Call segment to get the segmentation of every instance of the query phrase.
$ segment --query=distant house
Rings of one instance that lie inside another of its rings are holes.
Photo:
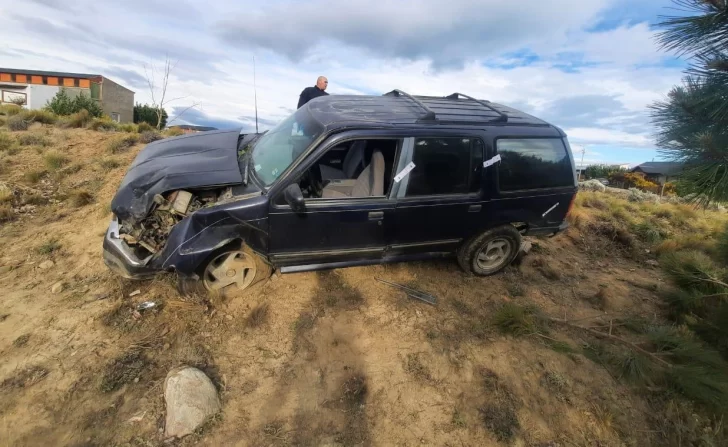
[[[646,177],[660,184],[664,184],[675,179],[680,173],[682,171],[683,165],[677,162],[647,162],[639,165],[632,169],[631,172],[637,172],[645,174]]]
[[[31,109],[40,109],[63,88],[72,98],[83,93],[98,101],[104,112],[114,120],[121,123],[131,123],[133,119],[134,92],[101,75],[14,69],[0,67],[0,104],[7,103],[22,103],[24,107]]]

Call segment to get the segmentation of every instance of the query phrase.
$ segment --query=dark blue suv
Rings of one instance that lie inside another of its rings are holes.
[[[558,128],[515,109],[456,93],[446,97],[412,96],[397,90],[381,96],[329,96],[316,98],[264,134],[243,134],[238,130],[206,132],[153,142],[141,151],[129,169],[111,205],[114,215],[103,244],[105,264],[124,277],[140,278],[164,271],[175,271],[183,278],[200,281],[209,291],[241,290],[278,267],[283,273],[449,256],[455,256],[463,269],[478,275],[494,274],[509,264],[519,252],[522,235],[548,236],[561,231],[577,189],[573,159],[565,133]]]

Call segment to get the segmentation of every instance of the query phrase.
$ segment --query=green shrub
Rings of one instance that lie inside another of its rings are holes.
[[[46,166],[49,170],[54,171],[58,170],[63,166],[68,163],[69,159],[62,154],[56,151],[50,151],[44,155],[43,159]]]
[[[12,116],[7,120],[6,124],[8,128],[12,131],[24,131],[28,129],[29,123],[21,115],[17,114]]]
[[[91,121],[92,117],[86,109],[84,109],[73,114],[69,115],[67,121],[68,127],[75,128],[82,128],[86,126]]]
[[[112,140],[107,144],[107,148],[110,153],[115,154],[124,151],[132,146],[137,143],[139,137],[135,134],[131,134],[120,137],[118,137]]]
[[[159,132],[155,131],[148,131],[140,134],[139,138],[139,142],[147,144],[155,141],[163,139],[163,137]]]
[[[32,171],[28,171],[23,174],[23,179],[27,182],[31,184],[34,184],[38,182],[46,173],[46,171],[38,170],[34,170]]]
[[[540,325],[534,308],[525,306],[521,306],[513,303],[506,303],[492,315],[492,323],[504,333],[515,335],[527,335],[540,332]]]
[[[14,145],[14,141],[13,139],[8,133],[4,132],[0,132],[0,151],[5,151],[9,149]]]
[[[72,99],[65,89],[61,89],[46,105],[47,110],[54,113],[59,116],[68,116],[79,112],[85,110],[93,117],[101,117],[103,114],[103,110],[97,101],[82,93]]]
[[[153,129],[157,128],[158,119],[157,108],[146,104],[142,105],[137,103],[134,107],[133,112],[133,122],[138,124],[141,123],[147,123]],[[165,128],[167,123],[168,116],[166,110],[162,109],[162,119],[160,124],[160,128]]]
[[[723,292],[725,288],[716,282],[716,280],[722,280],[725,275],[725,270],[716,265],[706,254],[692,250],[669,253],[661,258],[661,263],[665,271],[675,284],[680,288],[687,291],[693,291],[711,295]]]

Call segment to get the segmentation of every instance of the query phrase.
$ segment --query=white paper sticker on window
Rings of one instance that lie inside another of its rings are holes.
[[[484,167],[488,167],[496,163],[501,161],[501,157],[500,154],[497,155],[488,160],[484,161],[483,166]]]
[[[394,180],[398,183],[406,176],[415,168],[415,164],[411,161],[406,167],[395,176]]]

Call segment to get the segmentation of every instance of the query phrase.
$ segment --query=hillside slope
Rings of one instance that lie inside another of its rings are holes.
[[[0,151],[0,180],[5,189],[0,237],[0,288],[0,437],[9,445],[163,445],[161,430],[164,419],[162,384],[168,370],[183,363],[198,366],[211,376],[221,392],[223,412],[196,434],[180,441],[184,445],[668,445],[675,440],[675,421],[685,417],[683,400],[667,394],[638,392],[633,385],[587,354],[598,343],[585,332],[558,326],[505,335],[494,317],[518,306],[534,306],[553,318],[589,323],[628,337],[625,327],[612,321],[632,315],[657,324],[664,318],[656,293],[668,286],[638,241],[606,231],[598,235],[589,224],[605,220],[582,199],[575,214],[576,227],[553,239],[540,240],[522,264],[492,278],[477,278],[463,274],[454,261],[433,261],[276,276],[237,298],[179,297],[169,276],[139,283],[119,279],[104,267],[101,255],[102,238],[110,217],[109,202],[140,144],[110,154],[108,144],[124,134],[77,129],[61,129],[35,124],[26,132],[0,132],[10,144]],[[427,306],[373,280],[374,276],[414,286],[438,296],[437,306]],[[703,421],[692,427],[678,427],[682,437],[700,435],[709,422]],[[149,299],[161,304],[157,310],[136,313],[135,304]],[[725,221],[722,215],[701,216],[706,227],[717,228]],[[628,214],[627,202],[601,198],[606,207],[622,206]]]

